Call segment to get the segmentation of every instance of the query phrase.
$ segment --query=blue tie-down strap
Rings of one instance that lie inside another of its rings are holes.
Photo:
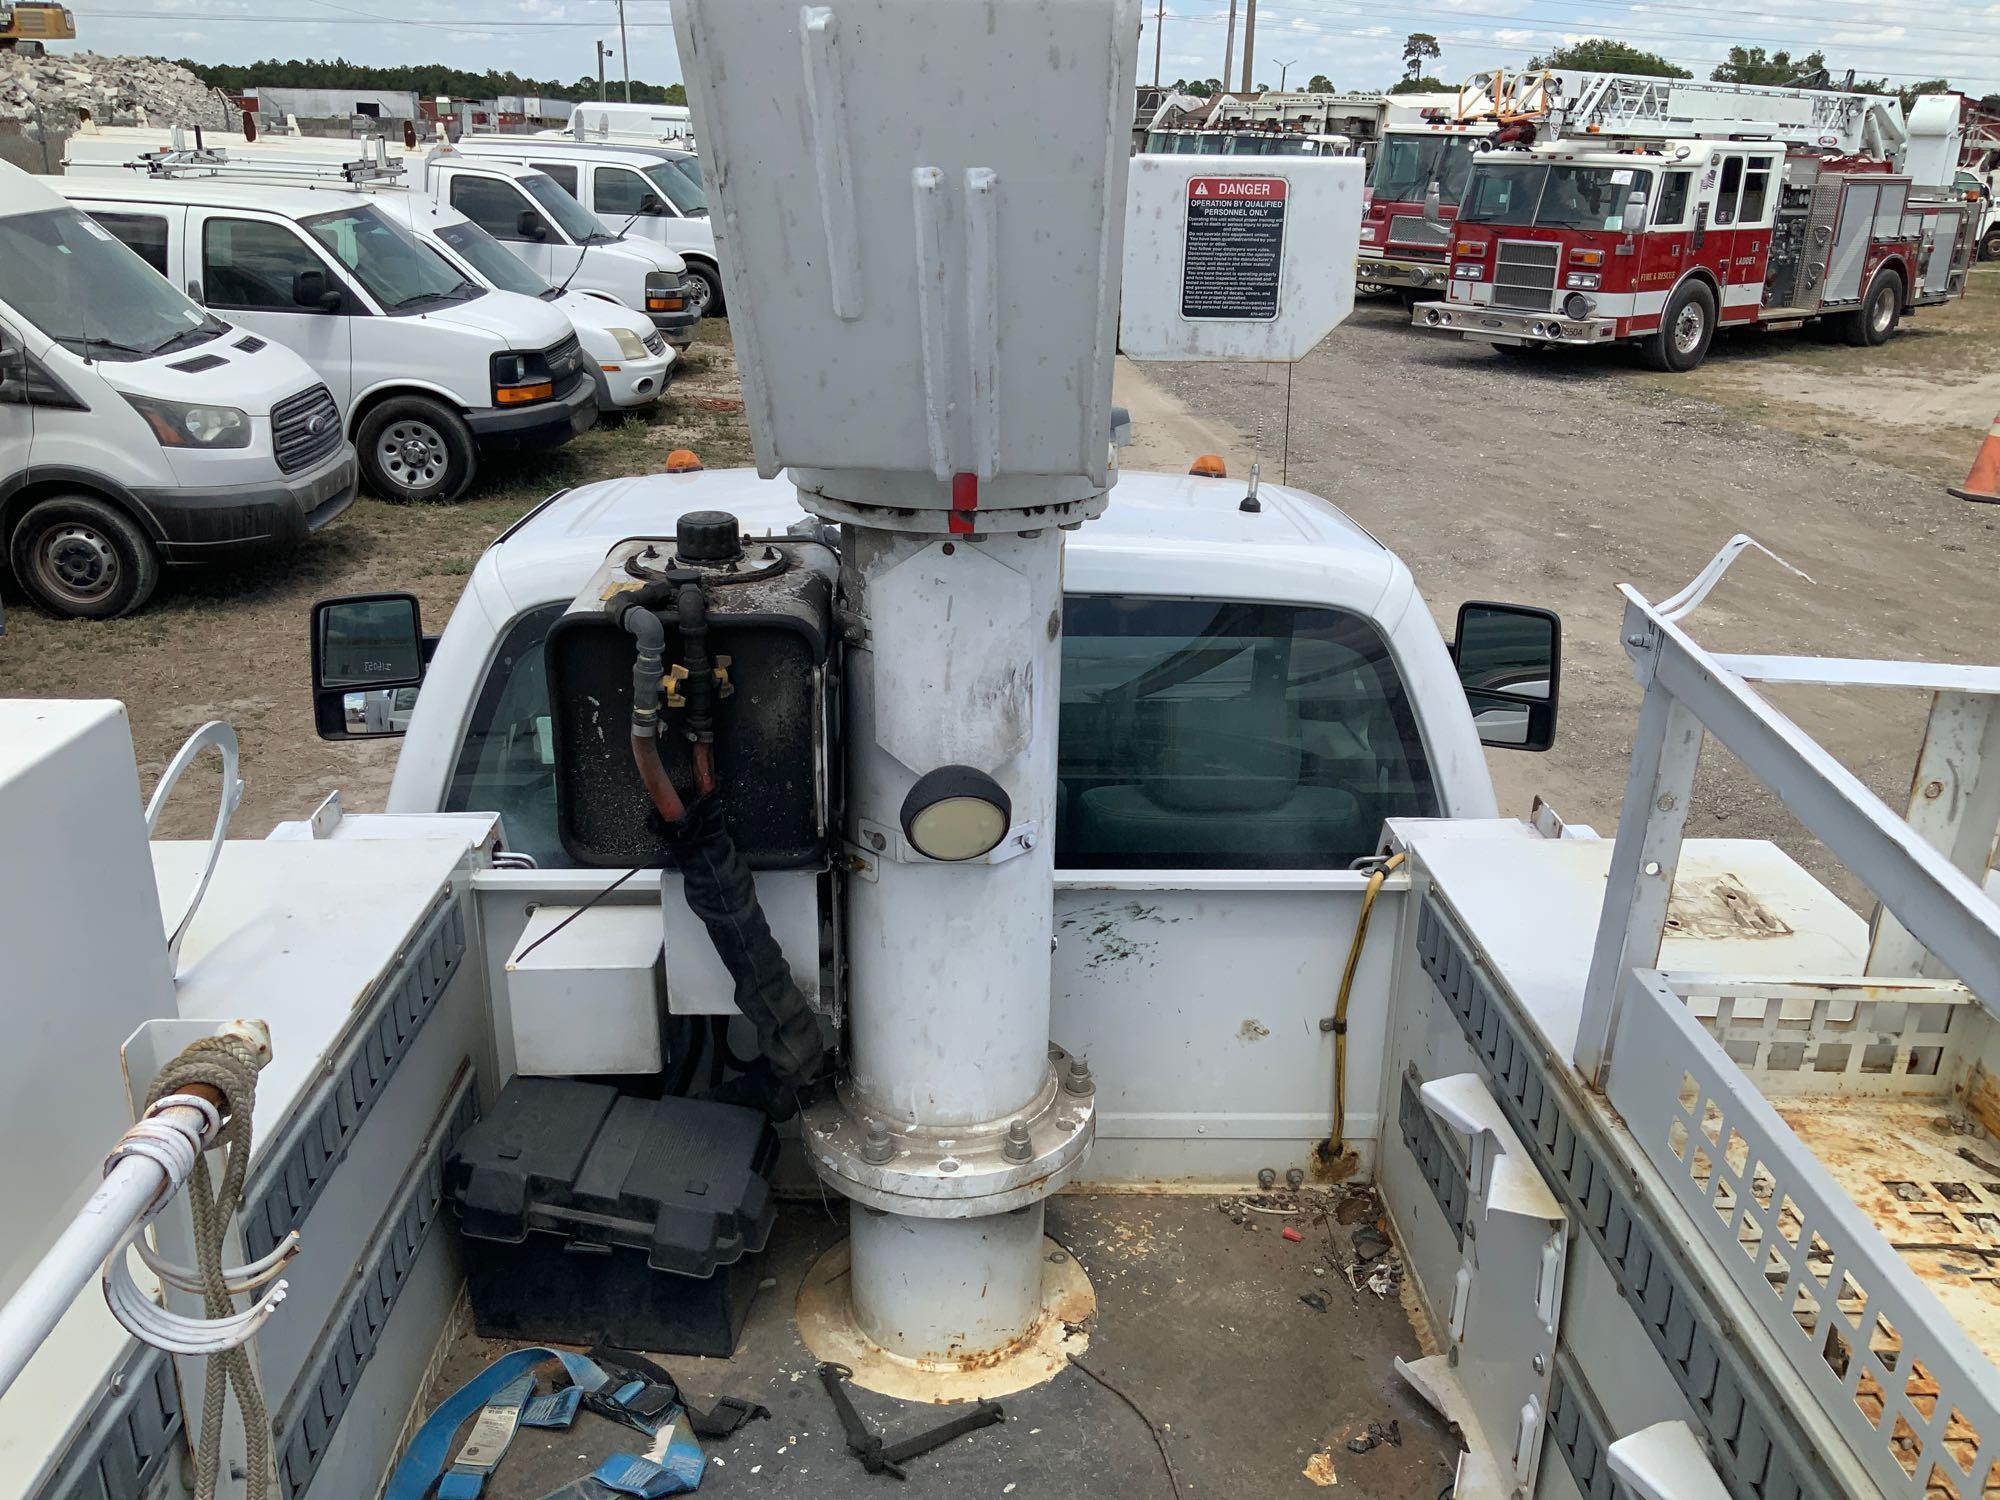
[[[523,1376],[531,1378],[536,1367],[551,1360],[560,1361],[578,1393],[599,1390],[610,1378],[588,1357],[541,1347],[532,1347],[513,1351],[494,1362],[441,1403],[423,1423],[390,1478],[382,1500],[426,1500],[435,1490],[440,1500],[476,1500],[488,1470],[468,1470],[447,1474],[453,1437],[464,1421],[518,1387]]]
[[[620,1495],[650,1500],[692,1492],[699,1486],[706,1463],[684,1420],[677,1422],[663,1458],[658,1461],[635,1454],[618,1454],[606,1459],[591,1475],[577,1479],[546,1496],[542,1500],[613,1500]]]
[[[528,1402],[521,1414],[520,1422],[523,1427],[565,1429],[572,1425],[581,1405],[583,1391],[580,1386],[572,1385],[560,1391],[536,1397]]]

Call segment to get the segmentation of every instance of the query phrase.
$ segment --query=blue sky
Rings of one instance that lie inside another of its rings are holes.
[[[1376,89],[1397,77],[1404,34],[1421,29],[1439,37],[1444,56],[1430,71],[1452,82],[1479,68],[1519,64],[1536,51],[1588,35],[1611,35],[1661,52],[1703,77],[1733,42],[1801,53],[1820,46],[1834,67],[1901,82],[1944,75],[1974,93],[2000,91],[2000,4],[1946,0],[1921,7],[1909,0],[1416,0],[1392,7],[1361,0],[1261,0],[1257,33],[1257,82],[1278,85],[1280,61],[1290,61],[1293,87],[1322,72],[1343,88]],[[510,68],[527,75],[572,79],[595,71],[594,41],[619,45],[614,0],[69,0],[79,19],[79,47],[241,63],[264,57],[345,57],[362,63],[444,61],[475,70]],[[1163,78],[1216,76],[1221,72],[1228,1],[1167,0],[1161,68]],[[633,75],[661,82],[678,77],[666,0],[626,0]],[[1140,77],[1152,77],[1154,0],[1147,0]]]

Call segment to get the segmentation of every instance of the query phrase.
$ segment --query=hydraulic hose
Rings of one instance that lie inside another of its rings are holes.
[[[658,735],[664,661],[665,636],[663,623],[650,609],[636,605],[626,608],[621,622],[636,641],[630,739],[634,764],[656,812],[670,825],[681,822],[686,814],[685,806],[659,754]]]
[[[1335,1051],[1334,1100],[1330,1135],[1318,1148],[1322,1163],[1337,1164],[1344,1154],[1344,1122],[1346,1091],[1348,1015],[1353,986],[1369,928],[1373,906],[1388,875],[1404,863],[1406,855],[1399,851],[1377,866],[1368,879],[1338,990],[1332,1023]]]

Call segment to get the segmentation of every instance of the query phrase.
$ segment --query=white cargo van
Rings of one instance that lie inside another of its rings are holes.
[[[566,130],[536,133],[540,135],[564,135],[581,140],[641,140],[651,143],[676,143],[692,147],[695,141],[691,109],[685,105],[585,101],[575,105]]]
[[[374,200],[467,275],[493,289],[536,297],[560,309],[575,327],[597,392],[599,412],[608,413],[638,408],[656,402],[666,390],[677,353],[644,314],[628,308],[606,293],[563,289],[537,275],[476,224],[449,207],[419,195],[391,192]]]
[[[347,509],[356,495],[356,461],[329,389],[296,354],[199,308],[55,192],[0,162],[0,539],[19,585],[44,609],[63,617],[111,618],[143,605],[167,565],[198,563],[297,542]]]
[[[362,194],[343,187],[289,187],[201,178],[116,180],[75,176],[43,179],[196,300],[303,356],[332,388],[372,492],[395,501],[452,500],[470,485],[483,453],[563,444],[597,421],[596,397],[573,326],[560,311],[535,298],[487,289],[449,265]]]
[[[64,145],[67,174],[129,181],[135,176],[189,178],[205,171],[226,178],[251,164],[308,175],[331,174],[377,185],[392,181],[464,212],[546,281],[582,291],[600,291],[648,317],[674,347],[684,349],[693,342],[707,280],[690,283],[681,257],[649,238],[620,238],[543,174],[498,158],[468,158],[445,144],[425,148],[401,141],[271,135],[253,140],[172,130],[112,127],[80,130]]]
[[[686,153],[661,146],[611,144],[519,135],[467,135],[456,144],[461,156],[514,162],[546,175],[614,230],[656,242],[678,254],[706,294],[703,312],[720,315],[725,310],[722,283],[705,193],[699,182],[672,162]]]

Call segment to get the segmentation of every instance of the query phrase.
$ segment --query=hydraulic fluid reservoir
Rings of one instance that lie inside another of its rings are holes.
[[[580,866],[661,867],[673,864],[629,743],[636,642],[606,606],[631,593],[647,598],[666,633],[657,748],[672,783],[694,799],[697,747],[707,748],[733,842],[753,870],[795,869],[824,863],[830,827],[831,608],[838,561],[830,547],[798,537],[741,538],[735,516],[709,510],[684,515],[673,538],[637,538],[617,543],[548,637],[546,648],[560,838]],[[683,591],[689,583],[699,588],[696,682],[701,654],[713,665],[713,690],[706,705],[689,685],[689,640],[681,625]]]

